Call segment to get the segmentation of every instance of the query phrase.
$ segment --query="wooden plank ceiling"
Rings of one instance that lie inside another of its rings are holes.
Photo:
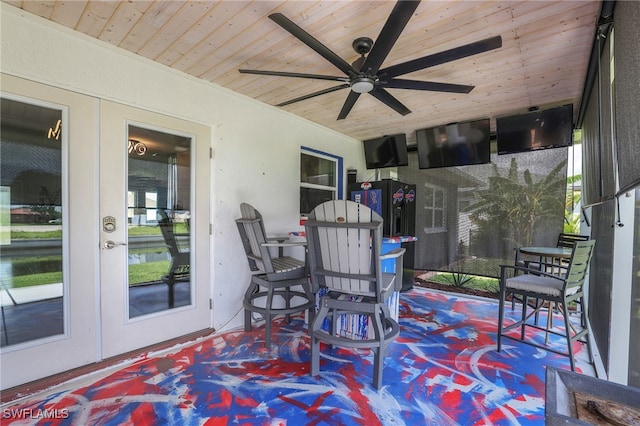
[[[413,112],[404,117],[368,94],[361,95],[346,120],[336,119],[349,91],[344,89],[282,107],[290,112],[360,140],[396,133],[406,133],[410,142],[415,140],[415,129],[490,116],[493,130],[496,117],[527,111],[531,107],[545,108],[572,102],[577,116],[601,1],[426,1],[421,2],[383,64],[385,67],[498,35],[503,38],[501,48],[408,74],[405,78],[476,86],[469,94],[460,94],[394,89],[388,91]],[[342,76],[342,72],[270,19],[269,14],[279,11],[350,64],[358,58],[352,47],[354,38],[366,36],[375,40],[394,6],[392,1],[81,1],[2,0],[32,13],[175,69],[216,84],[268,104],[272,105],[340,84],[332,81],[240,74],[240,68]]]

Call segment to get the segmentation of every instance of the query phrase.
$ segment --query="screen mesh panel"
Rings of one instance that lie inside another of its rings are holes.
[[[516,247],[536,245],[556,245],[558,234],[562,232],[565,204],[568,148],[557,148],[509,155],[492,155],[490,164],[434,169],[419,169],[417,155],[412,151],[409,156],[409,166],[398,169],[399,181],[416,183],[416,226],[415,269],[426,270],[459,272],[473,275],[498,276],[500,263],[513,263]]]
[[[615,59],[615,109],[616,119],[617,157],[619,165],[619,185],[622,192],[640,185],[640,102],[637,101],[640,97],[640,50],[637,45],[640,38],[640,2],[617,2],[614,23],[615,39],[614,43],[616,52]]]
[[[588,205],[596,203],[601,199],[602,190],[600,162],[599,124],[598,111],[598,103],[599,93],[595,85],[586,107],[582,130],[583,164],[583,204]]]
[[[614,164],[611,107],[610,58],[610,39],[607,37],[601,57],[601,65],[599,74],[596,78],[596,83],[593,87],[589,98],[583,126],[583,143],[585,155],[584,160],[583,175],[585,192],[584,196],[585,204],[590,205],[613,197],[616,192],[616,174]]]
[[[615,222],[615,200],[611,199],[592,208],[591,238],[596,240],[596,245],[594,255],[591,261],[589,277],[589,317],[593,334],[605,367],[608,366],[610,339],[612,286],[614,241],[614,228],[610,225]]]

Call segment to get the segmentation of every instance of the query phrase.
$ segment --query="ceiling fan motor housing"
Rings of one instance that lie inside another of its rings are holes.
[[[370,52],[374,42],[371,38],[365,37],[361,37],[355,39],[352,44],[353,49],[360,55],[364,55]]]

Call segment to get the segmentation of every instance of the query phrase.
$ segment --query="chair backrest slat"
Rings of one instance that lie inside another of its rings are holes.
[[[158,224],[160,228],[163,238],[172,258],[176,258],[179,254],[179,250],[176,238],[175,238],[173,226],[174,226],[173,221],[169,216],[167,212],[163,209],[158,209],[157,212],[160,217]]]
[[[574,244],[579,241],[585,241],[589,240],[589,236],[585,235],[574,234],[564,233],[560,233],[558,237],[557,243],[557,247],[573,248]]]
[[[274,272],[271,255],[267,247],[263,245],[266,241],[266,236],[262,216],[257,210],[247,203],[242,203],[241,208],[242,218],[236,220],[238,228],[250,265],[252,271],[258,271],[264,273],[270,273]]]
[[[380,273],[380,259],[382,218],[366,206],[346,200],[335,200],[337,201],[323,203],[312,212],[306,225],[310,253],[312,273],[316,272],[316,281],[334,291],[372,296],[380,292],[376,286]]]
[[[565,278],[567,289],[578,287],[583,285],[587,275],[591,257],[592,257],[595,244],[595,240],[588,240],[586,241],[578,241],[574,244],[571,258]]]

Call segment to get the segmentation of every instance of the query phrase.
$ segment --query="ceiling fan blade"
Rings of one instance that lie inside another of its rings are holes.
[[[355,104],[360,95],[360,93],[350,91],[340,112],[337,119],[340,120],[345,119]]]
[[[357,71],[348,63],[301,28],[296,24],[280,13],[275,13],[268,16],[272,20],[315,51],[347,75],[357,74]]]
[[[415,11],[420,1],[404,1],[402,0],[397,2],[382,29],[363,65],[360,71],[372,74],[376,74],[378,70],[384,61]]]
[[[240,73],[250,74],[265,75],[273,76],[290,77],[312,79],[326,80],[335,81],[348,81],[347,77],[343,77],[320,75],[314,74],[296,73],[276,71],[251,70],[243,69],[239,69]]]
[[[500,36],[496,36],[441,52],[435,54],[429,55],[396,65],[380,70],[378,74],[381,78],[390,78],[420,70],[444,63],[456,60],[502,47],[502,40]]]
[[[369,92],[373,96],[403,116],[412,112],[399,101],[388,92],[380,87],[376,87],[373,91]]]
[[[341,85],[333,87],[319,91],[306,95],[286,101],[282,103],[275,105],[281,107],[318,96],[336,91],[344,88],[348,88],[351,86],[345,83]]]
[[[456,93],[469,93],[475,86],[445,83],[413,80],[399,79],[391,79],[385,82],[379,82],[384,88],[388,88],[417,90]]]

